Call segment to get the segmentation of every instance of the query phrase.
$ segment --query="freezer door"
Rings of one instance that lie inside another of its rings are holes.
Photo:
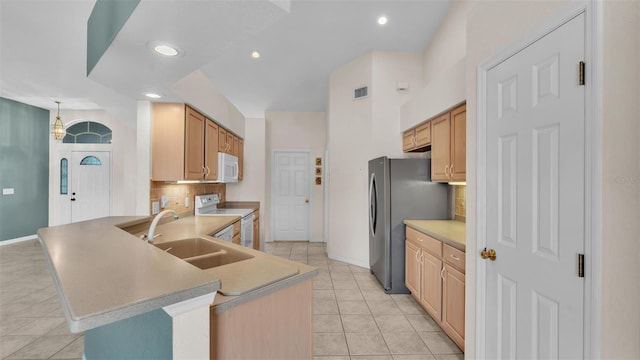
[[[386,207],[388,203],[388,192],[386,189],[388,180],[387,171],[388,158],[380,158],[369,161],[369,238],[370,242],[369,251],[369,255],[370,270],[378,279],[383,287],[387,289],[391,286],[389,256],[388,211]]]

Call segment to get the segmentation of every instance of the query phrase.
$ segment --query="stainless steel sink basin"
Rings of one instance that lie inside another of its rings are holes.
[[[253,258],[254,256],[250,255],[238,250],[217,243],[203,238],[188,238],[184,239],[154,244],[157,247],[202,269],[207,269]]]

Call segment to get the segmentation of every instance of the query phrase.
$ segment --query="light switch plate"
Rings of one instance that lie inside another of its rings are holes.
[[[154,201],[153,203],[152,201],[152,214],[154,215],[159,213],[160,211],[160,203],[158,201]]]
[[[169,204],[169,198],[167,196],[163,195],[162,197],[161,195],[161,208],[166,208]]]
[[[2,191],[2,195],[14,195],[14,188],[3,188]]]
[[[186,208],[188,208],[190,204],[190,200],[189,197],[185,197],[184,200],[185,209]]]

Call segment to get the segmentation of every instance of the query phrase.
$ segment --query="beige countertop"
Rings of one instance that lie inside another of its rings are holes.
[[[252,209],[255,211],[259,209],[260,207],[260,202],[240,201],[227,201],[226,203],[222,203],[218,205],[218,208],[223,209]]]
[[[220,291],[212,306],[219,312],[256,298],[311,278],[317,275],[317,269],[303,264],[278,258],[258,251],[213,238],[208,236],[239,220],[240,216],[187,216],[175,221],[169,221],[156,227],[156,243],[192,237],[200,237],[229,246],[250,254],[254,258],[214,268],[202,270],[139,239],[138,230],[145,232],[151,217],[111,217],[40,229],[37,235],[45,250],[66,317],[73,332],[78,332],[97,327],[215,291]]]
[[[404,223],[409,226],[449,245],[462,251],[465,251],[466,247],[466,224],[463,222],[451,220],[405,220]]]

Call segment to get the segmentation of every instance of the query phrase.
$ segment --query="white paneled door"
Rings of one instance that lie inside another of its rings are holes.
[[[274,240],[305,241],[309,240],[310,186],[309,182],[310,162],[310,153],[303,152],[275,151],[273,161],[273,170],[274,175],[272,189],[274,217],[273,221],[274,227]]]
[[[577,16],[486,72],[486,246],[496,251],[496,260],[484,259],[486,268],[485,310],[486,338],[486,359],[566,359],[583,357],[584,313],[584,279],[578,276],[578,255],[584,252],[585,180],[585,87],[579,84],[579,64],[585,58],[585,14]]]
[[[75,222],[110,216],[111,204],[111,192],[110,153],[105,151],[97,152],[74,152],[72,153],[71,168],[70,198],[71,204],[71,221]]]

